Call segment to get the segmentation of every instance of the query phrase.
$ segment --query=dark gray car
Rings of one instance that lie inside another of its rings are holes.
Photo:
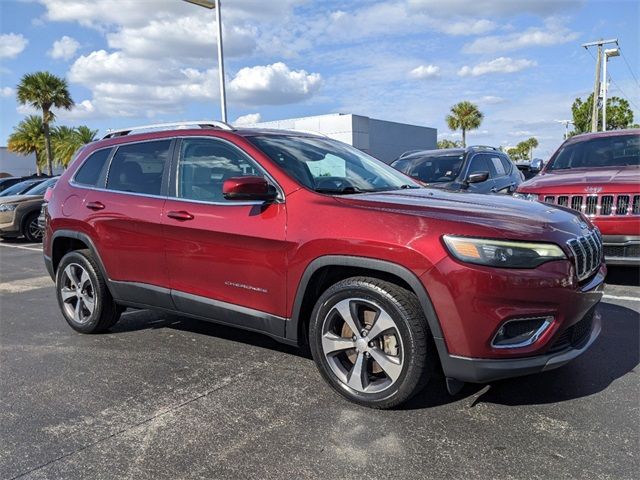
[[[392,167],[420,181],[426,186],[451,190],[467,190],[474,193],[493,193],[510,194],[514,192],[519,184],[523,182],[523,176],[508,156],[503,152],[492,147],[483,147],[473,146],[468,148],[429,150],[414,152],[404,155],[391,163]]]

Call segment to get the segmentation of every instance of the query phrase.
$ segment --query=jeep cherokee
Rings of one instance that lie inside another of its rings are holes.
[[[68,324],[78,332],[93,333],[110,329],[126,307],[157,309],[261,332],[288,344],[308,346],[323,378],[338,392],[355,403],[377,408],[392,408],[419,392],[440,364],[450,393],[457,391],[464,382],[484,382],[548,370],[564,364],[587,350],[602,329],[596,307],[601,298],[605,272],[600,234],[587,218],[572,210],[524,200],[422,188],[405,175],[350,146],[322,136],[298,132],[233,128],[218,121],[117,130],[84,148],[48,195],[45,216],[44,259],[56,286],[58,303]]]

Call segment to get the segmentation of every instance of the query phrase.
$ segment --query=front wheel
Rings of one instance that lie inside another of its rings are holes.
[[[421,390],[428,381],[434,366],[433,357],[427,355],[429,333],[426,320],[419,302],[414,294],[392,283],[368,277],[353,277],[339,282],[328,289],[317,302],[311,317],[309,331],[309,343],[313,357],[322,375],[337,392],[355,403],[374,408],[392,408],[402,403]]]
[[[23,229],[23,235],[28,242],[35,243],[42,242],[43,234],[42,230],[38,224],[38,219],[39,213],[37,212],[32,213],[25,219]]]

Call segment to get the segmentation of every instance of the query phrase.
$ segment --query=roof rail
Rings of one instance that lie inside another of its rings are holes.
[[[186,128],[192,126],[202,128],[216,128],[231,131],[235,129],[232,126],[222,121],[210,120],[204,120],[200,121],[188,121],[164,123],[118,129],[108,129],[106,134],[102,139],[114,138],[128,135],[132,133],[141,133],[145,131],[157,131],[168,130],[178,128]]]
[[[476,148],[487,149],[497,151],[499,151],[499,148],[493,147],[494,146],[478,145],[472,145],[467,148]]]

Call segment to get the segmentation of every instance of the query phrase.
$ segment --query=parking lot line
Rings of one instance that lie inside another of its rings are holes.
[[[0,243],[0,246],[4,247],[21,249],[35,251],[40,252],[42,251],[42,247],[36,247],[37,244],[14,245],[5,243]]]
[[[51,277],[47,276],[41,276],[27,279],[13,280],[14,281],[0,283],[0,293],[20,293],[41,288],[54,286]]]
[[[604,300],[605,299],[610,299],[627,301],[631,301],[640,302],[640,298],[636,297],[622,296],[608,295],[607,294],[603,295]]]

